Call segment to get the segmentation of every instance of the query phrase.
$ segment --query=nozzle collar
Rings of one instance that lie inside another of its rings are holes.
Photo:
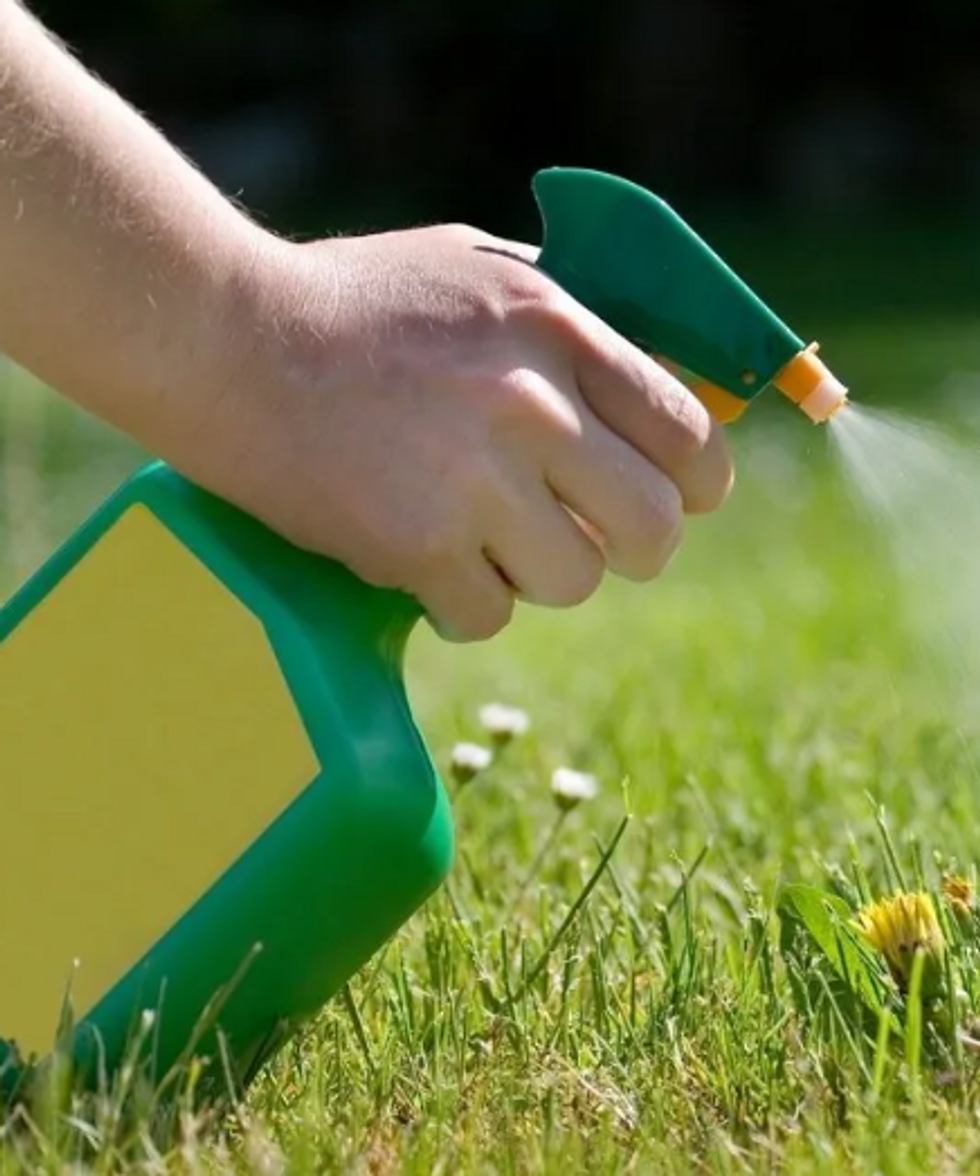
[[[773,379],[773,385],[791,400],[815,423],[826,423],[847,401],[848,389],[835,377],[817,355],[818,345],[815,341],[794,357]]]

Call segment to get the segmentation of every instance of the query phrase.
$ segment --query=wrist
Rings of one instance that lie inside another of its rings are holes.
[[[105,362],[81,368],[77,384],[59,385],[68,395],[154,454],[175,465],[197,469],[224,445],[215,429],[218,419],[235,415],[226,411],[246,382],[261,338],[255,327],[256,273],[263,268],[262,258],[270,250],[269,235],[223,199],[207,215],[194,217],[194,243],[188,245],[186,259],[143,276],[141,304],[133,320],[114,325],[117,347],[109,349]]]
[[[315,385],[327,399],[330,369],[342,349],[329,330],[336,299],[336,267],[326,263],[324,247],[292,243],[242,217],[232,233],[223,269],[210,272],[201,292],[192,367],[175,393],[183,398],[184,412],[162,412],[160,440],[151,447],[196,482],[248,508],[275,493],[286,468],[296,402]]]

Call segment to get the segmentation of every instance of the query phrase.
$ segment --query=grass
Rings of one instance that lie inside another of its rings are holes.
[[[185,1115],[175,1138],[154,1139],[138,1103],[128,1119],[114,1102],[49,1107],[31,1131],[7,1121],[0,1171],[212,1172],[293,1173],[753,1172],[914,1174],[965,1171],[980,1161],[980,1102],[973,1048],[912,991],[895,1002],[903,1032],[893,1040],[852,1006],[819,955],[797,956],[781,938],[777,905],[786,885],[805,883],[842,895],[863,884],[877,896],[889,888],[889,847],[907,875],[934,889],[945,866],[973,870],[980,804],[974,683],[920,642],[918,601],[896,581],[882,536],[856,513],[829,458],[825,438],[781,403],[764,403],[732,432],[740,483],[723,513],[691,522],[686,545],[657,585],[610,584],[574,614],[527,610],[495,641],[479,647],[447,647],[421,628],[412,644],[408,674],[417,716],[435,756],[445,770],[457,741],[485,741],[476,712],[493,699],[524,708],[532,729],[501,750],[488,770],[455,791],[459,854],[450,883],[260,1076],[243,1107],[218,1124]],[[6,383],[3,573],[8,584],[73,527],[141,456],[114,436],[11,374]],[[928,317],[910,308],[873,319],[820,319],[824,354],[863,397],[879,403],[919,397],[924,416],[949,409],[949,373],[980,369],[980,335],[965,316]],[[961,1027],[980,1014],[980,939],[947,923],[951,971],[948,1001]],[[559,765],[594,774],[601,792],[560,821],[548,782]],[[931,613],[943,610],[943,568],[936,568]]]

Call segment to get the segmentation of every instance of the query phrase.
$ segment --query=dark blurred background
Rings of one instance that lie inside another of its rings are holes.
[[[527,180],[536,167],[558,163],[597,167],[625,174],[698,214],[825,218],[969,213],[980,204],[980,9],[974,0],[938,0],[917,6],[830,0],[816,7],[764,0],[615,0],[589,5],[549,0],[436,0],[413,4],[405,0],[30,0],[30,6],[92,66],[162,127],[224,188],[275,225],[299,233],[327,227],[370,228],[416,220],[466,219],[500,232],[536,236]]]
[[[428,0],[27,0],[32,9],[97,72],[138,106],[224,189],[268,225],[297,236],[460,219],[505,236],[538,242],[541,232],[528,181],[536,169],[557,164],[593,167],[623,174],[666,197],[765,296],[786,313],[980,308],[980,6],[973,0],[885,5],[879,0],[826,0],[816,8],[764,0],[608,0],[587,6],[552,0]]]

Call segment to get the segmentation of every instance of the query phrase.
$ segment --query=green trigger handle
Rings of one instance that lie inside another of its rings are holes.
[[[806,345],[662,199],[630,181],[594,170],[556,167],[539,171],[531,183],[545,231],[538,266],[569,294],[635,345],[694,376],[687,383],[722,424],[735,420],[764,388],[774,385],[815,421],[825,421],[846,402],[847,390],[817,357],[817,344]]]

